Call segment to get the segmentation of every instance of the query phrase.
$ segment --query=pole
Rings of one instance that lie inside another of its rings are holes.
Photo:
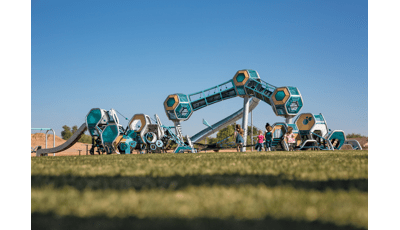
[[[47,136],[49,131],[52,131],[53,133],[53,148],[55,148],[55,134],[54,130],[50,128],[46,128],[47,132],[46,130],[45,139],[45,146],[46,146],[45,148],[47,149]],[[53,153],[53,156],[55,156],[55,153]]]
[[[248,122],[249,104],[249,97],[247,96],[244,97],[244,101],[243,108],[244,106],[243,115],[242,126],[244,130],[244,134],[243,137],[244,141],[242,149],[242,152],[246,152],[246,147],[243,147],[247,145],[247,134],[248,128],[247,126]]]
[[[183,142],[184,142],[182,134],[181,125],[180,121],[174,121],[175,128],[175,132],[178,138]]]
[[[207,146],[207,136],[205,139],[205,143]],[[207,153],[207,150],[205,150],[205,153]],[[207,147],[206,146],[206,148],[207,148]]]
[[[251,142],[252,148],[251,146],[251,151],[253,151],[253,114],[251,110]]]
[[[53,129],[51,129],[53,133],[53,148],[55,148],[55,133]],[[55,153],[53,153],[53,156],[55,156]]]

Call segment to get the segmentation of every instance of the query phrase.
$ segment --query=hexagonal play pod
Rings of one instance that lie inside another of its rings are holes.
[[[193,112],[193,110],[189,102],[188,97],[186,94],[173,94],[168,96],[164,102],[164,106],[166,113],[166,114],[170,120],[175,121],[184,121],[188,119],[190,119],[189,118]]]
[[[280,88],[276,88],[271,97],[272,106],[273,110],[277,116],[289,117],[293,117],[298,114],[303,106],[303,101],[301,95],[296,87],[278,87]]]

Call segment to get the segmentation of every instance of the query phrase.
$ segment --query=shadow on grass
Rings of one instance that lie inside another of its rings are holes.
[[[58,216],[51,214],[46,214],[32,213],[31,218],[31,229],[39,229],[44,230],[48,229],[55,230],[71,230],[69,229],[79,230],[100,229],[98,230],[113,229],[132,229],[139,230],[144,229],[149,230],[154,229],[158,230],[163,229],[176,229],[216,230],[227,229],[231,230],[240,229],[267,229],[271,230],[280,229],[302,229],[319,230],[323,229],[326,230],[335,229],[339,230],[354,229],[364,229],[351,226],[340,226],[330,223],[299,221],[284,219],[279,220],[271,218],[267,218],[256,220],[217,219],[207,218],[182,219],[180,218],[147,218],[141,219],[133,217],[123,218],[94,217],[84,218],[69,216]]]
[[[282,186],[290,186],[296,188],[315,190],[323,191],[327,189],[336,190],[340,189],[345,190],[355,189],[364,192],[368,192],[368,179],[335,180],[319,181],[295,180],[285,179],[283,175],[241,175],[237,174],[229,175],[224,174],[220,175],[205,175],[183,176],[159,177],[152,177],[148,176],[144,177],[101,176],[91,177],[83,177],[70,175],[58,176],[45,176],[39,175],[31,176],[31,187],[39,188],[44,186],[51,185],[57,188],[61,188],[65,186],[72,186],[79,190],[90,189],[94,190],[103,189],[113,189],[117,190],[132,189],[138,190],[145,189],[166,189],[177,190],[182,189],[188,186],[199,186],[204,185],[208,186],[217,185],[231,186],[248,185],[256,185],[263,184],[269,187]]]

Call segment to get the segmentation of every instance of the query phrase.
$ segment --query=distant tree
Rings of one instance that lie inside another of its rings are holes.
[[[92,142],[92,137],[90,135],[82,134],[81,138],[77,141],[83,143],[87,143],[91,144]]]
[[[208,137],[206,138],[207,140],[207,144],[215,144],[217,142],[217,138]]]
[[[74,134],[78,129],[78,128],[75,124],[72,128],[72,134]]]
[[[61,128],[63,128],[63,131],[61,133],[62,139],[66,140],[70,138],[73,134],[71,131],[71,128],[69,126],[65,125]]]
[[[234,142],[234,137],[235,125],[234,124],[227,126],[227,127],[220,130],[217,134],[216,138],[216,142],[218,142],[224,140],[225,138],[229,138],[224,142]]]
[[[207,137],[201,141],[199,141],[199,143],[204,144],[211,145],[209,144],[214,144],[223,140],[226,138],[229,138],[224,141],[225,142],[235,142],[234,131],[235,133],[235,128],[236,124],[231,124],[217,132],[217,134],[215,138],[211,137]],[[251,145],[251,126],[248,126],[247,135],[247,145]],[[253,128],[253,144],[255,144],[255,137],[258,136],[258,128],[254,127]],[[185,137],[184,140],[186,141]]]
[[[224,141],[225,142],[235,142],[234,131],[235,133],[235,128],[236,124],[232,124],[222,129],[217,133],[216,138],[207,138],[207,144],[213,144],[223,140],[226,138],[229,138]],[[247,135],[247,145],[251,145],[251,126],[248,126]],[[253,127],[253,137],[256,137],[258,134],[258,129],[255,127]],[[253,143],[255,143],[254,140]]]
[[[257,144],[256,143],[257,138],[255,138],[259,135],[258,133],[259,129],[253,126],[253,134],[252,136],[251,134],[251,126],[248,126],[247,139],[247,145],[251,145],[251,137],[253,136],[254,137],[253,140],[253,145]],[[263,135],[265,135],[264,133],[263,131]]]

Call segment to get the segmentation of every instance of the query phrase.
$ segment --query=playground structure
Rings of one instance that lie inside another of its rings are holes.
[[[276,116],[284,117],[286,121],[273,124],[273,147],[277,150],[288,150],[284,137],[288,127],[292,126],[296,139],[296,149],[303,150],[310,148],[324,150],[338,150],[344,145],[349,145],[354,149],[362,149],[359,143],[355,140],[347,140],[343,131],[339,130],[330,131],[322,114],[315,115],[310,113],[301,114],[292,122],[293,118],[298,114],[303,106],[303,100],[299,90],[295,87],[290,86],[276,87],[260,79],[259,74],[254,70],[245,69],[236,72],[233,78],[223,83],[205,90],[190,94],[177,93],[167,96],[163,104],[167,118],[173,122],[175,126],[164,126],[156,113],[154,123],[147,114],[136,114],[129,120],[127,128],[123,128],[114,109],[108,111],[98,108],[91,109],[86,117],[86,121],[81,126],[67,142],[57,147],[50,149],[37,149],[38,154],[54,153],[65,150],[74,144],[87,129],[92,137],[92,147],[89,154],[97,152],[110,154],[114,152],[125,154],[129,154],[136,150],[141,153],[164,152],[169,149],[172,145],[176,144],[175,153],[187,151],[196,152],[195,144],[216,132],[241,119],[244,132],[244,143],[242,151],[246,151],[248,114],[262,101],[271,106]],[[191,137],[182,135],[182,122],[188,120],[194,112],[214,104],[235,97],[243,97],[243,107],[225,118],[207,127]],[[216,146],[220,148],[224,143]]]
[[[53,135],[53,148],[55,148],[55,133],[53,129],[49,128],[31,128],[31,130],[33,130],[46,131],[45,136],[45,147],[47,150],[47,136],[49,131],[52,131]],[[36,153],[36,156],[41,156],[40,154],[38,155],[37,150],[41,149],[41,146],[37,146],[35,147],[31,147],[31,153]],[[48,153],[44,153],[44,154],[41,155],[43,156],[48,156]],[[53,156],[55,156],[55,153],[53,153]]]
[[[273,135],[272,146],[273,148],[288,151],[288,146],[284,139],[284,135],[287,131],[289,127],[292,127],[296,142],[295,147],[299,150],[315,149],[320,150],[337,150],[341,149],[343,145],[350,145],[353,150],[362,150],[361,145],[355,140],[347,140],[344,131],[340,130],[335,130],[333,131],[328,128],[325,118],[321,113],[317,115],[309,113],[303,113],[296,118],[295,122],[291,124],[279,122],[272,125],[272,131]]]

